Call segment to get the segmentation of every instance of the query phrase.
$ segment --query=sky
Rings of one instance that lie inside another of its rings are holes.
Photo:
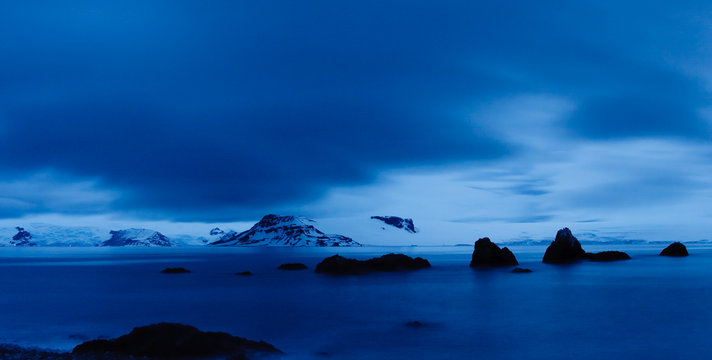
[[[470,238],[487,232],[510,238],[552,234],[560,227],[631,237],[705,239],[712,230],[712,160],[710,91],[712,86],[712,4],[705,1],[536,1],[137,1],[74,1],[0,2],[0,220],[6,224],[28,222],[162,224],[166,227],[190,224],[251,223],[268,213],[297,214],[319,219],[343,219],[382,215],[412,217],[417,223],[462,229]]]

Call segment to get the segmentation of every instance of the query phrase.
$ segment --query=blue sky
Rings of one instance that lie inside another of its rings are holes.
[[[392,214],[473,226],[518,229],[584,224],[592,230],[619,231],[685,227],[693,237],[704,238],[710,229],[710,107],[712,6],[707,2],[622,2],[324,1],[172,1],[78,1],[2,2],[0,6],[0,215],[4,219],[97,218],[145,221],[218,223],[256,220],[266,212],[297,213],[319,218]]]

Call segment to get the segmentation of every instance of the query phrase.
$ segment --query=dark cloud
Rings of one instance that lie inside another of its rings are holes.
[[[497,98],[526,92],[546,92],[568,97],[580,103],[569,125],[579,136],[597,138],[628,136],[697,136],[705,131],[694,111],[705,103],[699,86],[658,58],[662,53],[686,53],[695,49],[687,35],[700,31],[698,24],[684,20],[699,7],[680,7],[674,16],[656,6],[586,5],[552,2],[531,4],[454,2],[278,2],[78,1],[71,5],[49,2],[38,5],[3,2],[0,11],[0,172],[16,179],[48,169],[76,179],[96,179],[96,185],[122,194],[112,202],[113,210],[149,213],[168,218],[207,219],[253,216],[265,208],[313,199],[333,185],[363,184],[372,180],[381,170],[393,167],[498,158],[514,151],[504,140],[482,131],[472,110]],[[511,191],[542,196],[545,190],[522,186]],[[687,32],[686,36],[670,34],[670,25]],[[652,42],[664,42],[665,52]]]

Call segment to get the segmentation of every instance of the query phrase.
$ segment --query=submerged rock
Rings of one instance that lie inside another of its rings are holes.
[[[304,270],[308,268],[306,265],[299,263],[285,263],[287,264],[283,264],[278,267],[279,270]]]
[[[506,247],[501,249],[488,238],[484,237],[479,239],[475,243],[470,267],[493,267],[514,266],[519,264],[512,252]]]
[[[325,259],[316,266],[316,273],[323,273],[343,275],[351,275],[364,274],[372,272],[386,272],[410,270],[416,270],[430,267],[430,263],[421,257],[413,258],[403,254],[397,254],[391,253],[380,257],[367,260],[358,260],[345,258],[339,255],[332,256]]]
[[[419,321],[410,321],[405,323],[405,326],[411,328],[417,329],[418,328],[422,328],[426,326],[427,325]]]
[[[545,263],[554,264],[565,264],[575,262],[585,258],[586,254],[578,240],[571,232],[568,228],[563,228],[557,232],[555,240],[550,244],[546,251],[542,261]]]
[[[683,257],[689,255],[685,245],[680,242],[674,242],[668,246],[664,249],[662,251],[659,255],[662,256]]]
[[[627,253],[619,251],[602,251],[604,252],[592,253],[586,253],[586,258],[591,261],[600,262],[605,262],[625,260],[630,260],[631,258]]]
[[[245,271],[241,272],[238,272],[233,275],[244,276],[249,276],[254,275],[249,271]]]
[[[277,354],[282,352],[272,345],[262,341],[257,342],[238,337],[222,332],[203,332],[192,326],[172,323],[162,323],[134,328],[129,334],[110,340],[94,340],[82,343],[73,349],[72,354],[77,355],[95,356],[97,358],[105,358],[106,354],[136,357],[146,357],[150,359],[165,359],[184,358],[196,359],[225,357],[233,359],[246,359],[248,355],[254,353]]]
[[[532,273],[532,270],[525,268],[521,268],[517,267],[510,272],[513,273]]]
[[[174,268],[166,268],[161,271],[161,273],[168,274],[191,273],[190,272],[190,270],[181,267],[178,267]]]

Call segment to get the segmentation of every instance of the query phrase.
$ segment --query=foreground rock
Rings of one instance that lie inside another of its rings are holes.
[[[321,273],[341,275],[353,275],[364,274],[374,272],[387,272],[411,270],[416,270],[430,267],[430,263],[421,257],[413,258],[403,254],[395,254],[391,253],[380,257],[367,260],[358,260],[345,258],[339,255],[332,256],[325,259],[317,265],[316,272]]]
[[[233,275],[244,276],[249,276],[253,275],[252,272],[248,271],[244,271],[242,272],[238,272]]]
[[[473,255],[471,260],[470,267],[494,267],[515,266],[519,264],[512,252],[506,247],[501,249],[488,238],[487,237],[481,238],[475,242]]]
[[[106,354],[141,358],[145,357],[151,359],[173,359],[177,358],[204,359],[210,358],[247,359],[250,354],[278,354],[282,352],[271,345],[262,341],[257,342],[238,337],[222,332],[203,332],[192,326],[172,323],[161,323],[147,326],[134,328],[129,334],[110,340],[93,340],[80,344],[73,349],[72,354],[79,356],[95,356],[102,359]]]
[[[591,261],[598,262],[605,262],[626,260],[630,260],[631,258],[627,253],[618,251],[602,251],[604,252],[592,253],[586,253],[586,258]]]
[[[532,273],[532,270],[525,268],[521,268],[517,267],[510,272],[513,273]]]
[[[554,264],[566,264],[575,262],[585,258],[586,254],[577,238],[574,236],[568,228],[563,228],[557,232],[555,240],[549,246],[546,251],[542,261],[545,263]]]
[[[679,242],[674,242],[668,246],[664,249],[662,251],[659,255],[662,256],[683,257],[689,255],[685,245]]]
[[[161,273],[168,274],[175,274],[186,273],[190,273],[190,270],[181,267],[178,267],[174,268],[166,268],[161,271]]]
[[[287,264],[283,264],[278,267],[279,270],[304,270],[308,268],[306,265],[299,263],[285,263]]]

